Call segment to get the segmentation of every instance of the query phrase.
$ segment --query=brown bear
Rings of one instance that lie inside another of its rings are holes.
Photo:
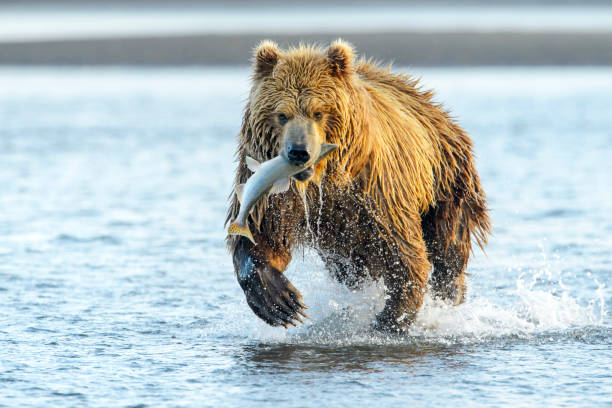
[[[236,184],[242,184],[252,175],[246,164],[246,155],[263,162],[281,154],[294,164],[306,163],[314,143],[333,143],[340,147],[325,160],[294,176],[289,191],[262,199],[252,211],[248,221],[256,244],[241,236],[228,236],[227,243],[232,256],[237,278],[254,313],[270,325],[289,327],[306,315],[301,295],[283,274],[296,248],[308,246],[319,253],[333,277],[354,289],[367,279],[383,279],[387,294],[384,308],[376,317],[374,328],[385,330],[403,330],[413,321],[422,303],[428,280],[433,296],[455,304],[462,302],[466,293],[465,272],[473,238],[481,248],[485,245],[490,228],[485,198],[474,163],[471,140],[440,105],[433,102],[431,92],[422,90],[416,80],[364,59],[355,61],[353,47],[339,39],[326,49],[305,45],[281,51],[273,42],[265,41],[255,49],[252,85],[238,139]],[[233,193],[226,221],[236,218],[240,204]]]

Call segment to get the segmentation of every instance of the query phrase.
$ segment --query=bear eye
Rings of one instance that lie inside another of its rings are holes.
[[[321,112],[314,112],[313,117],[315,121],[320,121],[323,117],[323,113]]]
[[[277,115],[277,118],[280,124],[283,125],[287,123],[288,122],[288,118],[286,114],[281,113]]]

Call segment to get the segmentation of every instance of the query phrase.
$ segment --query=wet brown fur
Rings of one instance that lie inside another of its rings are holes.
[[[238,140],[236,184],[244,183],[251,174],[245,163],[246,154],[263,161],[278,155],[282,133],[272,117],[280,109],[310,118],[314,110],[324,111],[324,141],[341,147],[317,167],[313,179],[305,183],[293,181],[289,193],[269,197],[257,205],[250,218],[251,229],[258,244],[253,250],[260,263],[272,262],[282,272],[291,260],[291,252],[298,246],[309,246],[318,250],[334,277],[349,285],[357,286],[366,278],[383,278],[389,295],[385,308],[378,317],[380,327],[400,327],[410,323],[419,309],[432,266],[431,285],[435,295],[458,304],[465,295],[465,273],[473,238],[480,247],[486,245],[490,227],[485,198],[474,164],[471,140],[442,107],[432,101],[433,94],[420,88],[417,80],[405,75],[390,72],[390,68],[362,59],[354,62],[353,47],[339,40],[327,49],[303,45],[282,52],[271,42],[263,42],[256,51],[253,84]],[[238,214],[239,204],[234,193],[226,220],[231,220]],[[229,250],[233,253],[240,239],[231,235],[227,241]]]

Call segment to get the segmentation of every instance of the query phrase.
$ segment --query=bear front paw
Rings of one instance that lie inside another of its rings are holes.
[[[246,297],[247,303],[256,315],[270,325],[275,326],[282,326],[286,328],[290,325],[297,326],[296,322],[303,323],[302,317],[308,317],[304,310],[307,308],[302,301],[302,295],[280,271],[269,265],[257,267],[251,262],[244,262],[243,267],[247,270],[241,270],[237,277]]]

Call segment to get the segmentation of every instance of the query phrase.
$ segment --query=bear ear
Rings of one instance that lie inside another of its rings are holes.
[[[340,39],[338,39],[331,44],[327,51],[327,59],[332,75],[339,77],[346,77],[353,73],[354,69],[354,51],[352,45]]]
[[[255,78],[258,79],[265,77],[271,74],[280,57],[280,52],[277,45],[273,41],[267,40],[263,40],[256,48],[254,54],[254,70]]]

